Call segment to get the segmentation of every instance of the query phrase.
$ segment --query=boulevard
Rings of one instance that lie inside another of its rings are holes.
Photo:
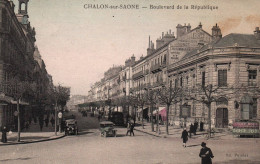
[[[118,131],[117,137],[109,137],[105,138],[100,136],[98,119],[95,117],[82,117],[78,112],[73,112],[78,121],[79,131],[79,135],[75,136],[76,135],[67,136],[61,139],[37,143],[2,146],[0,148],[0,163],[14,164],[19,163],[23,164],[30,163],[48,163],[56,164],[87,163],[91,164],[98,163],[119,164],[124,163],[135,164],[133,163],[144,164],[192,164],[196,164],[200,163],[199,152],[201,148],[200,143],[205,140],[199,138],[195,139],[192,138],[188,141],[186,149],[182,147],[182,141],[180,137],[176,137],[172,138],[168,137],[157,137],[134,130],[136,136],[125,136],[126,131],[126,127],[115,127]],[[251,138],[250,139],[242,138],[240,139],[218,140],[211,139],[206,141],[208,147],[212,149],[214,155],[213,162],[221,164],[223,163],[230,164],[247,164],[245,163],[255,164],[259,163],[260,159],[259,155],[260,151],[260,140]]]

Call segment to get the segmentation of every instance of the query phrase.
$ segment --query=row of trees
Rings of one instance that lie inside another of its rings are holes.
[[[211,134],[211,107],[213,102],[217,102],[220,97],[225,97],[236,96],[244,87],[237,87],[233,86],[229,87],[222,87],[210,85],[204,86],[206,85],[197,85],[196,87],[190,88],[172,86],[172,82],[169,82],[169,84],[165,86],[158,87],[157,89],[148,88],[144,88],[144,90],[140,91],[137,96],[133,96],[132,101],[139,106],[142,110],[143,115],[144,106],[149,104],[150,109],[154,109],[155,105],[161,104],[166,106],[166,132],[168,136],[170,130],[168,129],[169,121],[169,114],[170,106],[177,103],[181,105],[185,102],[187,102],[191,100],[197,102],[204,104],[208,110],[208,125],[209,129],[208,132],[210,138]],[[154,131],[154,123],[155,122],[151,121],[151,130]],[[150,110],[150,115],[153,116],[153,110]],[[144,123],[142,117],[142,126],[144,129]]]
[[[32,109],[37,111],[35,112],[37,113],[44,113],[44,108],[40,108],[42,105],[43,107],[48,106],[53,107],[55,104],[56,110],[60,105],[60,109],[63,111],[66,104],[69,99],[70,95],[70,88],[64,87],[60,85],[56,86],[49,85],[48,87],[44,88],[38,85],[34,82],[26,81],[22,81],[18,79],[14,78],[13,79],[9,79],[9,80],[2,83],[2,88],[1,92],[8,96],[13,97],[14,101],[16,101],[17,105],[17,114],[18,124],[17,128],[18,132],[17,141],[20,141],[21,126],[20,122],[20,105],[21,101],[25,101],[26,102],[30,105],[32,105],[37,108]],[[56,133],[56,128],[55,131]]]

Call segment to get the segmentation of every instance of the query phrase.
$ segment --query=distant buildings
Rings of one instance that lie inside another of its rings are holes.
[[[117,110],[131,113],[131,106],[129,112],[127,106],[127,97],[136,96],[146,93],[148,89],[157,89],[172,84],[173,87],[178,87],[190,92],[189,95],[194,99],[188,99],[188,97],[179,97],[177,101],[171,105],[169,113],[170,124],[181,125],[185,121],[189,122],[202,121],[207,124],[208,116],[208,109],[205,103],[199,100],[205,98],[203,92],[192,92],[199,88],[204,88],[210,86],[219,91],[214,94],[214,99],[211,104],[211,120],[213,127],[226,128],[235,121],[240,120],[260,120],[260,102],[259,95],[260,77],[258,72],[260,71],[260,32],[258,27],[252,34],[230,34],[223,37],[220,29],[218,25],[213,26],[210,34],[203,30],[201,23],[193,30],[189,24],[183,26],[178,24],[176,28],[177,38],[173,32],[169,31],[156,40],[156,49],[153,42],[149,39],[149,45],[147,51],[147,55],[142,57],[136,61],[134,56],[127,60],[124,66],[110,68],[104,75],[104,78],[94,84],[88,94],[88,102],[113,101],[117,102],[116,108],[111,108],[111,110]],[[183,116],[184,107],[189,110],[186,121]],[[165,104],[159,103],[156,108],[165,109]],[[148,108],[149,104],[145,104],[145,110],[155,110]],[[108,103],[103,106],[114,106]],[[143,117],[148,117],[149,115]]]

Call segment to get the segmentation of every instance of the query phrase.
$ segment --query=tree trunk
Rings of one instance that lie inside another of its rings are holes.
[[[57,100],[55,103],[55,134],[57,137]]]
[[[159,135],[159,108],[156,113],[157,113],[156,117],[157,123],[156,127],[156,131]]]
[[[144,128],[143,115],[143,105],[142,108],[142,113],[141,111],[142,115],[141,118],[142,116],[142,126],[143,130]]]
[[[211,103],[207,105],[208,107],[208,120],[209,132],[208,130],[209,135],[208,133],[209,138],[211,138]]]
[[[152,132],[154,132],[154,128],[153,115],[153,105],[150,106],[150,110],[151,124],[151,128]]]
[[[167,104],[166,111],[166,134],[169,135],[168,125],[169,125],[168,117],[169,109],[170,105]]]
[[[17,108],[18,116],[17,114],[18,118],[18,131],[17,142],[20,142],[20,135],[21,131],[20,118],[20,114],[19,103],[20,99],[17,99]]]

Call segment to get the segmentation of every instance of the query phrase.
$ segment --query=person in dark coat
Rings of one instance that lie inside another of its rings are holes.
[[[130,136],[133,134],[134,137],[134,128],[135,124],[133,122],[130,127]]]
[[[186,128],[183,129],[185,130],[183,130],[181,138],[183,139],[183,147],[186,147],[186,143],[188,140],[188,131],[187,133]]]
[[[129,132],[131,136],[131,130],[130,132],[131,126],[130,122],[128,122],[127,127],[127,131],[126,136],[127,136]]]
[[[45,120],[45,124],[47,128],[49,123],[49,118],[47,117]]]
[[[210,148],[206,147],[206,143],[204,142],[203,141],[201,145],[202,147],[200,151],[199,157],[201,157],[201,164],[212,164],[212,158],[214,158],[213,154]]]
[[[200,131],[204,131],[204,127],[203,129],[204,124],[201,120],[200,125]]]
[[[55,121],[53,117],[52,117],[51,121],[50,119],[52,126],[53,127],[54,127]]]
[[[8,142],[7,141],[7,132],[8,132],[6,127],[4,126],[2,130],[2,137],[1,141],[4,143]]]
[[[194,131],[193,132],[195,136],[196,134],[196,132],[198,127],[198,123],[199,122],[195,121],[194,126]]]
[[[189,133],[191,139],[191,135],[194,131],[194,125],[192,124],[191,123]]]

